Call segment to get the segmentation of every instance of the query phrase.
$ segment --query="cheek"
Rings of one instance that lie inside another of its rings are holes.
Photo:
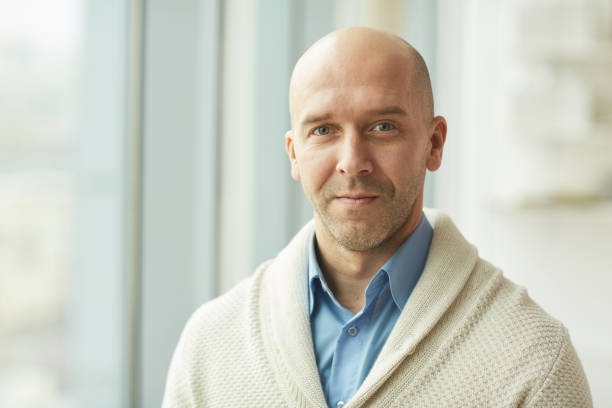
[[[424,155],[419,151],[411,149],[398,149],[391,153],[379,158],[377,161],[382,171],[392,182],[398,188],[404,186],[413,185],[421,176],[424,171],[425,166]]]
[[[335,170],[335,163],[333,155],[329,152],[310,150],[305,150],[298,158],[301,180],[304,187],[306,190],[314,192],[319,191],[325,183],[333,174]]]

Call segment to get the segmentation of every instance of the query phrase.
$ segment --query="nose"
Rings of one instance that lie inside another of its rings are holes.
[[[339,148],[339,156],[336,168],[337,172],[343,175],[354,176],[371,174],[373,170],[373,165],[370,156],[369,147],[367,142],[359,132],[355,130],[346,131],[341,140]]]

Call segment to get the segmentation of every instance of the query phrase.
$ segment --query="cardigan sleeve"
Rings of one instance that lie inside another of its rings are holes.
[[[574,348],[571,343],[567,329],[563,329],[563,337],[558,354],[544,381],[539,389],[527,406],[536,408],[588,408],[592,407],[592,401],[589,386],[582,366]]]

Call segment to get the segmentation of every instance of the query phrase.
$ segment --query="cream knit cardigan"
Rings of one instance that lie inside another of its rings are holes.
[[[592,407],[589,388],[581,365],[564,327],[548,315],[528,297],[525,289],[505,279],[497,268],[478,257],[477,250],[465,240],[449,218],[440,212],[426,209],[425,214],[435,230],[425,268],[379,356],[366,379],[345,408],[372,407]],[[252,276],[224,295],[200,307],[187,323],[175,352],[168,375],[163,407],[326,407],[319,379],[311,336],[307,303],[307,264],[308,242],[313,226],[312,222],[303,228],[276,258],[261,265]]]

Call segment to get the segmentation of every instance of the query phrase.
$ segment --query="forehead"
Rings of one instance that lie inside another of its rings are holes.
[[[303,122],[304,118],[317,114],[331,114],[356,113],[386,106],[399,105],[405,110],[414,109],[412,96],[415,92],[412,79],[413,75],[411,62],[406,56],[395,53],[379,53],[362,49],[361,52],[350,55],[341,52],[325,53],[315,53],[299,63],[292,80],[290,101],[292,120],[295,124]]]
[[[387,88],[369,85],[360,85],[356,86],[334,87],[322,87],[315,89],[311,88],[302,94],[299,102],[296,107],[296,125],[306,125],[312,123],[334,118],[358,118],[385,113],[390,114],[409,113],[411,109],[409,94],[401,89],[391,87]]]

